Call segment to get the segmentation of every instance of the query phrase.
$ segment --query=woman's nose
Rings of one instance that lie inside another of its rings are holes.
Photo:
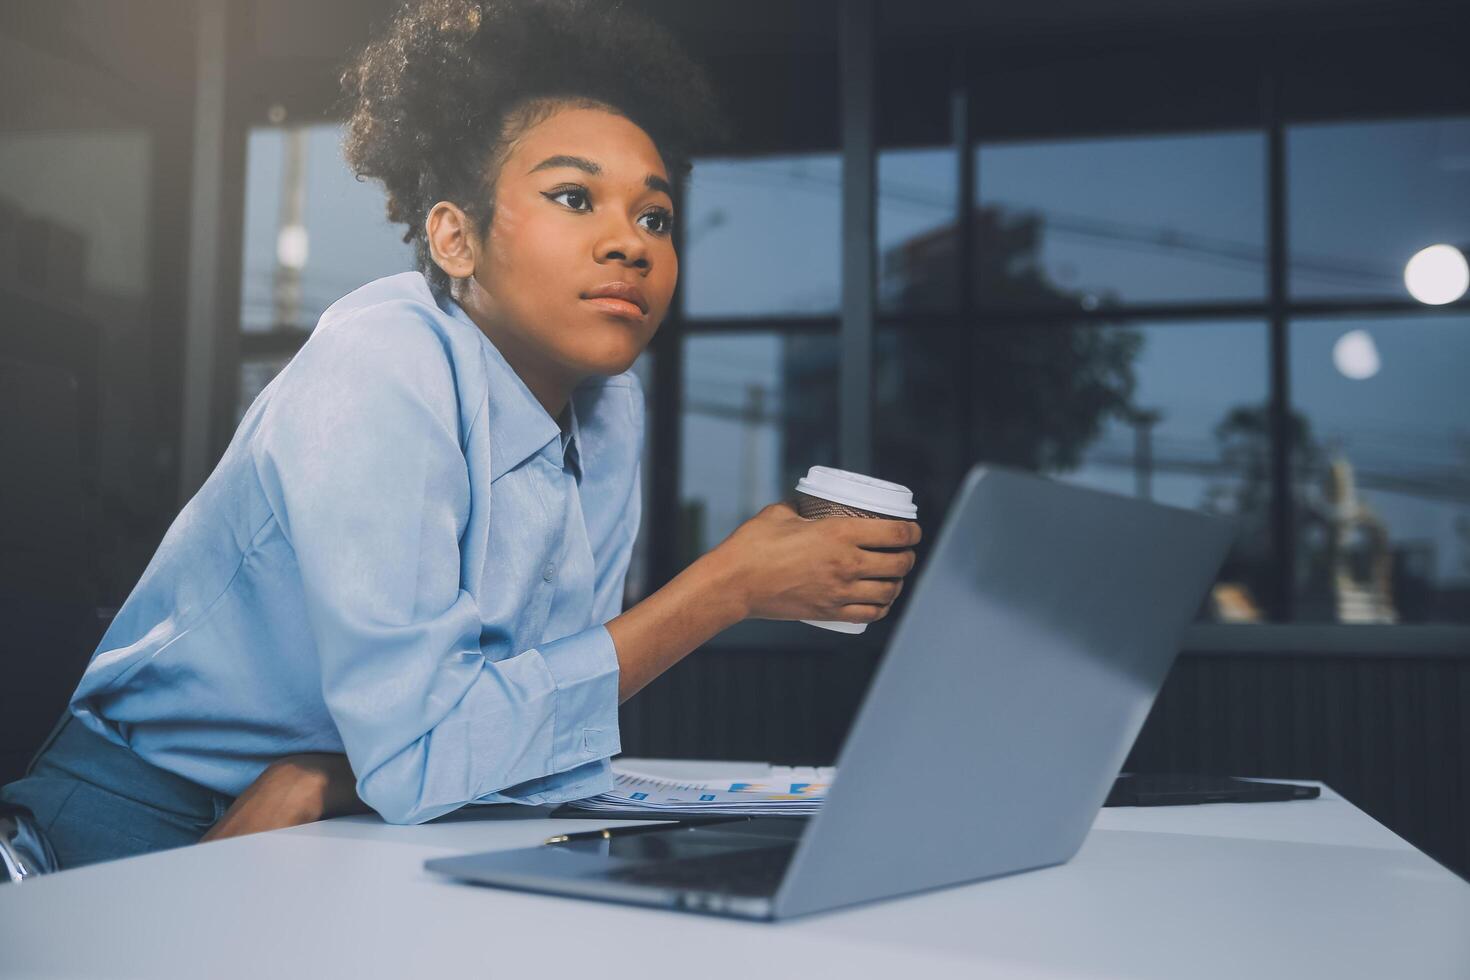
[[[626,223],[620,223],[601,240],[597,248],[597,261],[602,262],[621,261],[639,268],[648,268],[651,263],[647,243],[643,241],[635,227]]]

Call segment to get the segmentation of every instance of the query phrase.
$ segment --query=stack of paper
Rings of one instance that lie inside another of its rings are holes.
[[[836,772],[834,767],[795,767],[771,766],[769,772],[749,779],[702,781],[677,780],[628,770],[614,763],[612,768],[615,782],[614,790],[574,802],[575,808],[604,813],[655,810],[686,814],[795,815],[816,813]]]

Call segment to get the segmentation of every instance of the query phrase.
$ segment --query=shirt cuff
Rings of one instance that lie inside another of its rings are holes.
[[[621,751],[618,715],[619,662],[611,634],[600,625],[538,647],[539,652],[557,689],[554,713],[551,773],[568,772],[595,760],[606,759]]]
[[[615,785],[611,764],[607,759],[598,759],[568,771],[527,781],[494,793],[486,794],[470,802],[474,804],[502,804],[539,805],[558,804],[590,797],[611,791]]]

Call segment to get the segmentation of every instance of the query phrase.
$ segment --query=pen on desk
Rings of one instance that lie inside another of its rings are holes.
[[[543,843],[547,845],[571,841],[587,840],[610,839],[614,836],[626,836],[642,832],[665,829],[678,825],[678,823],[661,822],[656,824],[624,827],[606,828],[590,831],[558,835],[547,838]]]
[[[679,820],[666,820],[655,823],[602,829],[558,835],[547,838],[542,844],[551,844],[571,841],[609,839],[615,836],[626,836],[638,833],[679,828],[692,829],[700,825],[739,822],[749,820],[750,816],[705,815]]]

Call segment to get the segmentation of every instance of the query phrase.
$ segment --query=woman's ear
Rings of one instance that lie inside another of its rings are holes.
[[[426,234],[431,256],[436,264],[451,278],[460,279],[470,277],[475,269],[479,242],[472,219],[458,206],[448,201],[440,201],[433,206],[426,219]]]

